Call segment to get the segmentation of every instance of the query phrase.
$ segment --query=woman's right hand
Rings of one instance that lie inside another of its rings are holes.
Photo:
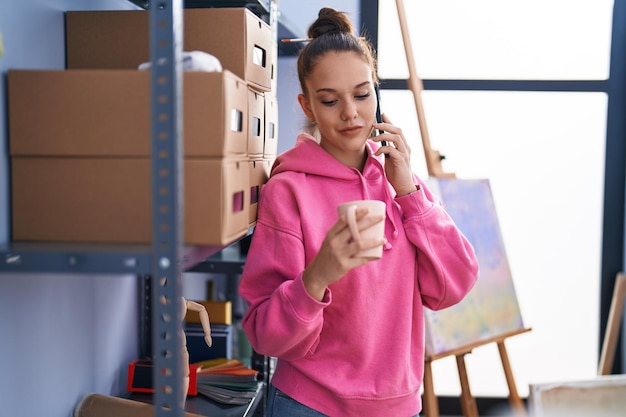
[[[339,280],[352,269],[364,265],[371,260],[356,256],[361,251],[377,247],[385,244],[387,239],[365,239],[357,242],[353,239],[345,216],[342,216],[328,231],[319,251],[315,258],[308,265],[303,274],[304,285],[311,296],[320,301],[323,299],[327,286]],[[368,212],[367,208],[358,208],[356,212],[357,223],[360,230],[364,230],[384,220],[384,216],[367,216]]]

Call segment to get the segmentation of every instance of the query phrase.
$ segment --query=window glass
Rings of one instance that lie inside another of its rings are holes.
[[[404,0],[404,4],[417,72],[422,79],[575,79],[601,80],[608,79],[613,0],[532,0],[520,1],[484,0],[478,1],[456,0]],[[379,77],[404,79],[409,77],[395,0],[379,0]]]
[[[529,385],[533,383],[588,379],[594,377],[597,371],[599,330],[598,325],[602,216],[607,97],[604,93],[441,91],[425,91],[422,96],[432,148],[444,155],[443,168],[462,179],[488,178],[492,188],[502,234],[525,327],[533,328],[531,332],[509,338],[506,343],[519,393],[526,397]],[[381,90],[381,107],[394,124],[400,126],[410,143],[414,170],[425,179],[427,174],[413,97],[410,91]],[[477,396],[508,396],[497,346],[492,344],[474,350],[466,359],[472,393]],[[432,362],[436,393],[440,395],[459,395],[460,389],[455,359],[451,357]]]

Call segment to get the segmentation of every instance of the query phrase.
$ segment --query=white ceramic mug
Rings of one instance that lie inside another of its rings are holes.
[[[380,239],[384,238],[384,232],[385,222],[381,221],[371,226],[364,230],[360,231],[356,220],[356,212],[357,208],[366,208],[370,211],[366,216],[385,216],[386,206],[384,202],[377,200],[357,200],[340,204],[337,208],[339,217],[345,215],[353,238],[357,242],[363,239]],[[370,259],[379,259],[382,257],[383,245],[359,252],[356,257],[364,257]]]

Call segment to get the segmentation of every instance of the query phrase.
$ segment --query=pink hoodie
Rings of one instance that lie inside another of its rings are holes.
[[[276,387],[299,402],[330,416],[345,417],[383,416],[406,417],[414,415],[421,411],[420,389],[423,376],[424,348],[424,329],[423,308],[442,309],[459,302],[473,286],[477,277],[478,264],[472,247],[421,180],[414,178],[421,190],[398,198],[384,175],[383,158],[368,157],[362,173],[339,162],[324,150],[308,134],[301,134],[295,147],[278,157],[269,180],[262,190],[256,226],[239,288],[240,293],[249,305],[242,324],[255,352],[279,358],[272,382]],[[337,220],[336,208],[340,203],[359,199],[376,199],[387,203],[386,240],[382,259],[354,269],[328,288],[324,300],[319,302],[307,293],[302,280],[303,270],[316,255],[328,230]],[[376,144],[368,142],[368,153],[374,153]]]

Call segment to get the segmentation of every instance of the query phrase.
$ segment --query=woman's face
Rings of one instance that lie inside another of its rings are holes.
[[[328,152],[346,165],[357,167],[362,163],[365,144],[372,130],[376,111],[376,98],[371,68],[360,56],[352,52],[331,52],[321,57],[306,82],[308,96],[300,95],[298,99],[307,117],[316,123],[321,135],[320,145]]]

